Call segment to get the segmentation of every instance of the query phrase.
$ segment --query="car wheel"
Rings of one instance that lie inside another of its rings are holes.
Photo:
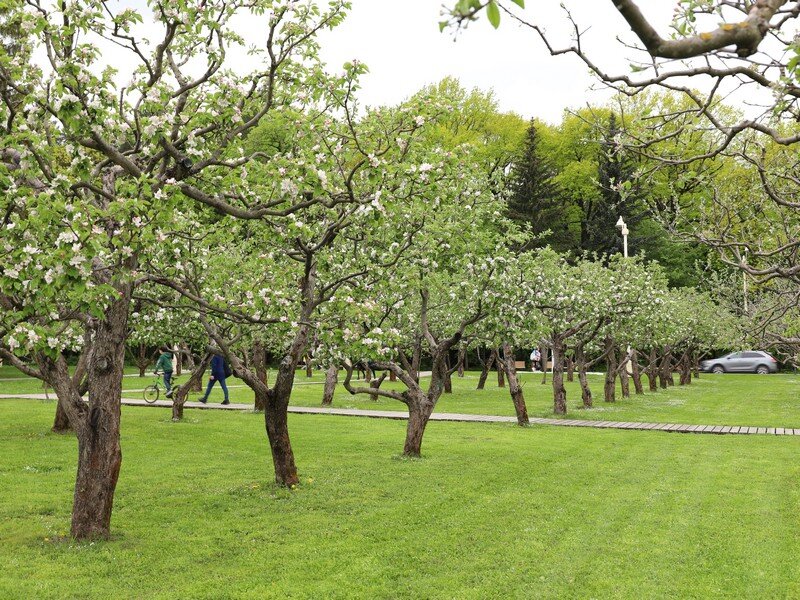
[[[716,365],[712,367],[711,372],[715,374],[721,374],[725,373],[725,369],[720,365]]]
[[[768,374],[769,370],[767,366],[763,365],[759,365],[756,369],[756,373],[761,375]]]

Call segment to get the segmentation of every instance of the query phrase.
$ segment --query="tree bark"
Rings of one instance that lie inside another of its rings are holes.
[[[417,383],[419,383],[419,374],[421,361],[422,351],[422,336],[418,333],[416,336],[415,343],[412,355],[412,360],[411,364],[413,373],[412,375]]]
[[[267,368],[266,351],[264,345],[261,341],[255,341],[253,347],[253,366],[257,378],[264,386],[268,386],[267,375]],[[254,411],[264,411],[266,407],[266,394],[254,389]]]
[[[322,400],[322,406],[331,406],[333,401],[336,385],[338,381],[338,365],[333,364],[327,368]]]
[[[692,377],[691,370],[691,365],[689,352],[685,351],[682,355],[679,364],[679,384],[683,386],[684,385],[690,385]]]
[[[540,349],[540,354],[542,357],[541,361],[542,367],[542,372],[543,374],[541,382],[542,385],[546,385],[547,381],[547,364],[548,360],[547,360],[549,349],[545,347]]]
[[[564,348],[563,341],[555,337],[551,346],[552,354],[553,370],[552,381],[554,404],[553,413],[560,415],[564,415],[567,413],[566,392],[563,379],[564,359]]]
[[[373,377],[369,382],[370,388],[375,389],[379,389],[386,377],[388,373],[383,372],[380,377]],[[378,400],[378,395],[373,393],[370,397],[372,401],[377,402]]]
[[[147,353],[147,348],[146,344],[140,342],[138,345],[136,360],[136,365],[139,370],[139,377],[144,378],[146,374],[146,370],[150,363],[150,358]]]
[[[587,370],[584,350],[581,344],[576,350],[576,357],[578,377],[582,393],[583,408],[591,408],[593,405],[593,401],[591,389],[589,388],[586,370]]]
[[[54,422],[51,431],[58,433],[67,433],[72,431],[67,413],[64,408],[60,399],[57,398],[56,412]]]
[[[653,392],[657,391],[658,385],[657,379],[658,371],[658,356],[656,347],[652,347],[649,356],[649,363],[647,367],[646,372],[648,378],[649,390]]]
[[[94,327],[91,354],[88,364],[88,413],[76,430],[78,441],[78,468],[75,487],[71,529],[71,535],[77,539],[107,539],[110,534],[110,524],[114,495],[122,460],[119,431],[121,408],[121,393],[124,370],[125,346],[131,290],[131,284],[126,284],[120,291],[121,297],[110,305],[104,316]]]
[[[644,392],[641,377],[641,372],[636,349],[631,349],[631,374],[636,394],[641,396]]]
[[[484,362],[476,390],[483,390],[490,371],[497,357],[497,353],[496,349],[492,349],[491,353]]]
[[[501,360],[497,349],[494,349],[497,359],[496,358],[497,370],[497,374],[498,388],[505,388],[505,374],[504,370],[501,366]]]
[[[566,364],[567,382],[574,382],[574,377],[575,363],[571,354],[566,354],[565,358]]]
[[[671,350],[669,346],[665,346],[663,350],[658,373],[660,387],[663,389],[667,389],[670,384],[670,380],[672,379],[672,361]],[[671,384],[674,385],[674,379]]]
[[[452,372],[450,368],[450,359],[449,355],[445,357],[444,389],[444,393],[448,394],[452,394]]]
[[[421,392],[413,393],[414,399],[409,404],[409,416],[403,454],[408,457],[419,458],[421,455],[421,446],[426,426],[433,411],[434,403],[430,402],[427,396]]]
[[[457,374],[459,378],[463,378],[464,376],[466,357],[467,347],[463,347],[459,349],[458,356],[458,363]]]
[[[522,389],[516,372],[514,350],[508,342],[504,342],[502,347],[506,373],[508,377],[510,394],[516,413],[518,424],[522,426],[529,425],[529,419]]]
[[[615,387],[617,371],[618,366],[615,346],[612,338],[606,336],[604,343],[606,354],[606,367],[604,387],[604,402],[615,402]]]
[[[313,368],[310,355],[306,359],[305,370],[306,368],[306,377],[308,378],[312,378],[313,376]]]

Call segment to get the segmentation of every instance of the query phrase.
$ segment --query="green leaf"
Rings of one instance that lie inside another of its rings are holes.
[[[439,29],[441,33],[446,27],[447,27],[448,23],[447,21],[440,21],[438,25],[439,25]]]
[[[512,0],[513,3],[524,9],[525,8],[524,4],[524,0]]]
[[[500,14],[499,9],[495,1],[491,0],[487,6],[487,16],[492,26],[496,29],[499,27],[500,21]]]

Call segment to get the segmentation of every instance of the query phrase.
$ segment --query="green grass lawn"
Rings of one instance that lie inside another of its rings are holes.
[[[618,390],[616,404],[605,403],[602,398],[602,376],[589,376],[595,399],[595,407],[589,410],[582,409],[578,384],[567,382],[568,418],[626,421],[800,428],[800,375],[782,374],[763,376],[743,374],[710,375],[704,373],[689,386],[679,386],[623,400]],[[491,374],[485,390],[476,391],[478,372],[468,372],[464,378],[453,377],[454,393],[442,396],[435,411],[476,414],[515,415],[507,388],[498,388],[495,374]],[[527,406],[530,416],[552,417],[552,389],[549,378],[546,386],[541,384],[542,374],[520,373]],[[309,380],[303,371],[298,371],[291,404],[299,406],[318,406],[321,402],[324,374],[317,370]],[[405,410],[405,406],[395,400],[380,398],[376,402],[365,396],[351,396],[339,384],[334,399],[334,407],[388,410]],[[42,392],[41,381],[25,378],[0,382],[0,394]],[[145,378],[126,377],[123,382],[126,397],[141,398],[141,388],[152,383],[153,377],[149,375]],[[251,403],[254,395],[240,379],[229,379],[232,402]],[[6,367],[0,369],[0,379],[17,378],[20,374]],[[211,395],[211,402],[221,402],[222,391],[216,385]],[[386,381],[385,388],[403,389],[400,383],[392,384]],[[193,394],[189,400],[195,400],[198,396]]]
[[[186,423],[170,423],[168,409],[123,408],[123,465],[115,503],[112,541],[81,545],[62,539],[68,528],[76,459],[75,438],[49,433],[53,404],[28,400],[0,400],[0,590],[1,598],[770,598],[800,597],[798,460],[800,437],[720,436],[542,427],[521,428],[503,424],[430,423],[423,446],[423,460],[398,459],[404,435],[404,422],[293,414],[289,421],[303,485],[293,492],[274,488],[261,415],[189,410]]]

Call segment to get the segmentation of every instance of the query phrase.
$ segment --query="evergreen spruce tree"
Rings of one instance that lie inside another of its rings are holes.
[[[532,243],[538,246],[549,245],[559,251],[569,250],[568,218],[559,197],[558,188],[553,179],[556,173],[552,165],[542,156],[539,148],[540,137],[535,120],[531,120],[522,150],[512,166],[509,188],[510,193],[507,201],[509,218],[528,225],[534,234],[541,236]]]
[[[622,238],[615,225],[618,219],[622,217],[631,231],[629,239],[629,252],[634,253],[639,241],[636,232],[637,226],[646,216],[639,189],[634,175],[635,167],[632,161],[618,142],[620,132],[615,113],[611,113],[607,128],[601,141],[601,152],[598,163],[598,183],[600,198],[595,204],[591,215],[586,215],[585,234],[582,238],[582,249],[602,256],[622,252]]]

